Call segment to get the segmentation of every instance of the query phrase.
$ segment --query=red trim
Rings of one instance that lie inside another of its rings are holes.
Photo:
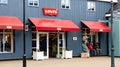
[[[90,27],[90,31],[93,32],[111,32],[111,30],[107,25],[102,22],[98,22],[90,21],[82,21],[83,25],[84,23],[89,29]]]
[[[23,28],[23,23],[18,19],[20,18],[9,16],[0,16],[0,29],[15,29],[22,30]]]
[[[80,28],[71,21],[69,20],[64,20],[52,19],[38,18],[29,18],[30,21],[36,26],[36,30],[44,30],[51,31],[49,30],[56,31],[80,31]]]

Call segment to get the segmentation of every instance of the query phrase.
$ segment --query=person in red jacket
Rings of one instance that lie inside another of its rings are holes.
[[[91,57],[94,56],[94,50],[93,45],[90,41],[88,44],[88,48],[90,51],[90,55]]]

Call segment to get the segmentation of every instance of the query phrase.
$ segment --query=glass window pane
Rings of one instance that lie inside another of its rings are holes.
[[[70,6],[70,0],[66,0],[66,6]]]
[[[3,30],[3,32],[0,32],[0,52],[3,53],[9,52],[13,52],[13,39],[12,30]],[[2,31],[1,29],[0,31]]]
[[[88,10],[91,11],[95,11],[95,2],[88,2]]]
[[[39,6],[39,0],[28,0],[28,5],[31,6]]]
[[[29,3],[33,3],[33,0],[28,0]]]
[[[65,5],[62,5],[62,8],[65,8]]]
[[[62,39],[62,34],[59,34],[59,39]]]
[[[34,6],[38,6],[38,3],[34,3]]]
[[[5,45],[5,51],[9,52],[13,51],[11,49],[12,45],[11,34],[5,34],[5,40],[6,38]]]
[[[65,0],[61,0],[61,5],[65,5]]]
[[[3,34],[3,30],[1,29],[0,29],[0,34],[2,32]]]
[[[30,1],[29,5],[33,5],[32,1],[31,3]]]
[[[7,4],[8,2],[8,0],[0,0],[0,3]]]
[[[70,9],[70,0],[61,0],[61,8]]]
[[[39,41],[39,47],[40,51],[44,51],[44,56],[47,56],[47,34],[39,34],[39,38],[40,36]]]
[[[38,3],[39,5],[39,0],[34,0],[34,6],[39,6]]]
[[[36,39],[36,32],[34,33],[32,33],[32,39]]]
[[[0,52],[3,52],[3,34],[0,33]]]
[[[29,6],[33,5],[33,0],[28,0],[28,4]]]
[[[11,32],[13,30],[5,30],[5,32]]]

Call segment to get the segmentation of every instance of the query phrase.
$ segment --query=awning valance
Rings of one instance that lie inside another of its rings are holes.
[[[92,32],[111,32],[111,30],[105,23],[101,22],[88,21],[82,21],[82,23],[86,25],[90,30]]]
[[[0,16],[0,29],[16,29],[20,30],[23,29],[23,24],[20,20],[19,18],[11,16]]]
[[[36,30],[46,30],[51,31],[49,30],[54,31],[80,31],[80,28],[71,21],[69,20],[63,20],[53,19],[39,18],[29,18],[30,21],[36,26]]]

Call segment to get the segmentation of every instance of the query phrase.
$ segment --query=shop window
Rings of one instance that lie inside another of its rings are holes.
[[[61,8],[64,9],[70,9],[70,0],[61,0]]]
[[[90,30],[87,28],[82,28],[82,39],[84,42],[87,38],[86,44],[89,40],[90,36]]]
[[[95,11],[95,2],[89,1],[88,0],[87,6],[87,10],[90,11]]]
[[[35,50],[36,48],[36,31],[35,26],[32,26],[32,50]]]
[[[93,51],[95,51],[95,55],[100,55],[101,53],[101,46],[99,42],[99,39],[98,32],[90,32],[90,29],[86,27],[87,28],[83,27],[82,30],[82,41],[84,41],[87,45],[90,41],[92,43],[95,50]]]
[[[28,0],[28,6],[40,7],[39,6],[39,0]]]
[[[8,4],[8,0],[0,0],[0,4]]]
[[[11,30],[0,30],[0,53],[8,53],[11,52],[9,53],[13,52],[13,31]]]

